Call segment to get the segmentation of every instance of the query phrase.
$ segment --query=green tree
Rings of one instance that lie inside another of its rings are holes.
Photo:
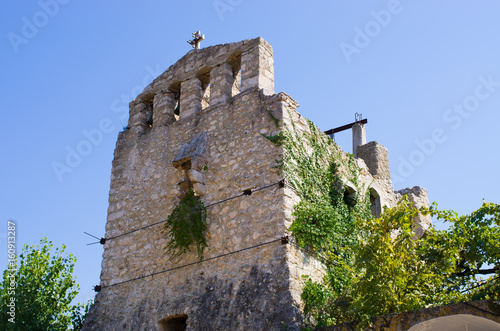
[[[407,199],[403,198],[395,208],[385,208],[380,218],[359,218],[356,224],[357,243],[350,247],[355,260],[350,266],[351,281],[339,286],[339,282],[332,282],[328,271],[323,283],[316,283],[308,279],[302,296],[305,302],[305,308],[316,325],[325,325],[359,321],[366,322],[372,317],[390,313],[396,313],[455,302],[479,299],[500,299],[500,205],[484,202],[481,208],[469,215],[459,216],[454,211],[438,211],[434,205],[429,208],[415,209]],[[419,212],[450,223],[449,230],[437,230],[431,226],[423,237],[416,238],[413,226],[413,221]]]
[[[72,273],[76,259],[72,254],[66,254],[64,245],[60,248],[55,248],[55,252],[51,257],[52,242],[43,237],[38,246],[24,245],[22,253],[18,256],[19,264],[17,268],[9,268],[3,272],[3,281],[0,287],[0,330],[58,330],[79,329],[83,321],[83,317],[89,307],[89,303],[84,304],[71,305],[72,301],[78,293],[79,288]],[[11,297],[15,299],[15,315],[10,314]],[[16,284],[15,289],[12,289],[11,282],[14,277]]]

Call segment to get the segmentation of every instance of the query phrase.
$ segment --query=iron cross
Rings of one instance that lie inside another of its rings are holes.
[[[200,42],[205,39],[205,36],[201,34],[201,31],[197,31],[192,34],[192,35],[194,39],[192,40],[187,41],[189,44],[193,46],[193,48],[198,49],[200,48]]]

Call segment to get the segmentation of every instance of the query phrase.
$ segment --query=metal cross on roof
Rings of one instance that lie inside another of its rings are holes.
[[[201,34],[201,31],[197,31],[192,34],[192,35],[194,39],[192,40],[187,41],[189,44],[193,46],[193,48],[198,49],[200,48],[200,42],[205,39],[205,36]]]

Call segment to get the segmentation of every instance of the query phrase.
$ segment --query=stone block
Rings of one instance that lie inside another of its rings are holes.
[[[210,106],[223,102],[227,102],[231,99],[232,95],[232,89],[234,81],[233,69],[229,63],[224,63],[211,70],[210,76]]]
[[[153,127],[159,127],[169,125],[175,122],[174,110],[178,100],[175,99],[175,94],[171,92],[163,92],[155,95],[153,102]]]
[[[234,96],[240,93],[241,89],[241,71],[237,72],[234,78],[233,84],[232,86],[231,95]]]
[[[264,41],[258,44],[250,50],[242,55],[241,62],[242,77],[241,80],[241,92],[257,88],[262,89],[265,95],[270,95],[274,94],[274,64],[272,47]]]
[[[200,196],[205,196],[206,192],[206,185],[202,183],[194,183],[193,186],[193,191]]]
[[[386,148],[382,145],[375,141],[373,141],[366,144],[357,147],[357,152],[356,150],[357,157],[363,159],[365,162],[371,175],[377,179],[381,179],[390,180],[391,178],[389,167],[389,163],[388,152]]]
[[[137,127],[145,128],[147,126],[147,122],[148,120],[151,115],[151,111],[152,111],[149,106],[142,102],[138,103],[131,103],[130,108],[129,123],[128,125],[130,128]]]
[[[201,82],[196,76],[186,81],[182,82],[181,86],[180,99],[180,109],[179,118],[182,119],[194,115],[202,110],[201,104],[204,93]]]
[[[190,169],[192,169],[200,171],[203,167],[206,161],[207,155],[207,144],[208,138],[206,132],[201,132],[188,142],[182,145],[172,162],[173,166],[177,168],[183,167],[187,162],[191,163]]]
[[[411,188],[406,188],[402,190],[395,192],[403,196],[406,195],[414,207],[418,209],[421,207],[429,207],[429,203],[427,191],[423,188],[419,186],[415,186]],[[429,215],[425,216],[420,214],[414,219],[415,231],[415,237],[421,237],[425,232],[430,225],[432,221],[431,217]]]
[[[188,171],[188,175],[191,182],[194,183],[199,183],[204,184],[205,182],[205,174],[202,172],[197,171],[197,170],[192,169]]]

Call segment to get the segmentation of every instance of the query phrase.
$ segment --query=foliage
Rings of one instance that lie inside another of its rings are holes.
[[[274,116],[270,110],[266,108],[266,111],[271,118],[276,128],[280,128],[279,121],[279,119]]]
[[[283,170],[286,180],[301,197],[301,201],[295,206],[294,215],[295,219],[290,228],[299,246],[313,252],[317,257],[328,265],[330,279],[339,289],[350,283],[349,274],[352,267],[353,259],[351,248],[356,242],[355,227],[355,220],[359,217],[367,218],[371,215],[368,195],[348,193],[346,183],[341,178],[346,178],[350,185],[355,187],[357,192],[366,192],[366,188],[361,187],[358,183],[358,178],[360,171],[352,155],[344,156],[335,142],[323,134],[312,122],[308,121],[308,131],[299,130],[292,120],[291,126],[282,131],[283,139],[282,145],[284,150],[282,159],[277,161]]]
[[[276,146],[280,146],[282,145],[285,138],[283,134],[284,133],[283,131],[275,135],[270,135],[268,136],[262,133],[260,134]],[[279,119],[274,116],[272,112],[268,109],[266,107],[266,111],[269,116],[273,122],[275,127],[276,128],[280,128],[279,121]]]
[[[328,269],[328,286],[307,280],[304,292],[305,311],[311,313],[318,325],[328,325],[337,321],[333,314],[324,314],[318,307],[323,307],[322,302],[331,302],[337,297],[341,297],[344,290],[352,284],[350,275],[354,267],[353,247],[357,242],[355,227],[356,219],[371,217],[369,195],[361,192],[367,192],[367,188],[360,186],[358,179],[360,171],[353,156],[343,154],[335,142],[323,134],[312,122],[308,121],[308,131],[299,129],[292,120],[290,126],[283,129],[279,134],[265,137],[277,146],[282,146],[283,152],[275,167],[282,171],[287,181],[301,197],[301,201],[295,206],[294,215],[295,219],[290,228],[298,245],[315,255],[319,259],[324,262]],[[349,193],[346,180],[358,193]],[[339,312],[343,303],[339,301]]]
[[[444,302],[442,284],[452,265],[445,263],[431,263],[423,257],[429,249],[428,242],[423,238],[416,238],[413,229],[413,221],[418,215],[419,211],[404,197],[395,208],[385,209],[381,218],[365,220],[359,220],[357,227],[361,235],[359,245],[354,248],[357,279],[353,287],[353,292],[364,294],[353,298],[353,303],[365,318],[393,312],[399,312],[421,308],[436,302]]]
[[[322,285],[308,280],[303,295],[307,310],[318,325],[324,325],[360,321],[367,324],[370,317],[456,302],[480,299],[499,299],[500,287],[500,205],[484,202],[481,208],[469,215],[459,216],[453,211],[438,211],[435,205],[428,209],[424,208],[416,210],[407,198],[403,198],[395,208],[385,208],[380,218],[358,219],[355,226],[360,243],[352,248],[355,261],[352,271],[352,282],[342,291],[334,290],[337,284],[333,283],[327,274]],[[437,230],[432,227],[428,229],[425,236],[416,239],[413,229],[413,220],[420,212],[451,223],[449,230]],[[476,275],[491,275],[485,279],[478,279]]]
[[[345,178],[356,187],[357,192],[367,191],[358,185],[359,170],[352,155],[345,157],[340,152],[340,148],[329,138],[322,133],[312,122],[308,121],[309,132],[300,132],[292,121],[291,127],[281,131],[284,153],[278,163],[283,170],[287,181],[301,197],[301,201],[295,208],[295,220],[290,229],[294,234],[299,245],[313,251],[319,256],[326,258],[343,255],[344,247],[351,244],[354,238],[354,221],[358,216],[369,217],[370,213],[369,202],[365,194],[355,194],[347,200],[344,184],[341,178]]]
[[[435,205],[429,208],[415,209],[407,198],[403,198],[395,208],[386,208],[378,219],[371,215],[368,187],[362,187],[358,180],[360,171],[353,156],[342,152],[337,145],[310,122],[307,130],[299,129],[293,120],[279,134],[264,137],[284,150],[276,166],[282,172],[288,183],[302,198],[293,211],[295,219],[290,228],[298,245],[316,256],[326,267],[327,272],[322,283],[315,282],[306,277],[302,298],[312,325],[323,326],[347,322],[367,324],[371,317],[471,299],[498,299],[500,291],[500,254],[499,205],[484,203],[480,209],[468,216],[459,216],[453,211],[438,211]],[[448,231],[438,231],[431,226],[423,237],[417,239],[413,227],[414,218],[420,213],[451,223]],[[477,275],[491,275],[485,279],[478,279]],[[276,126],[277,120],[268,112]],[[347,184],[354,189],[347,190]]]
[[[1,314],[0,329],[5,330],[69,330],[72,326],[75,331],[81,326],[86,313],[81,311],[85,307],[88,311],[89,303],[85,306],[81,304],[71,305],[72,301],[78,293],[79,288],[72,274],[76,258],[71,254],[65,254],[65,245],[55,249],[55,254],[51,255],[53,244],[44,237],[37,246],[23,246],[23,252],[19,256],[19,266],[14,272],[17,285],[13,291],[10,286],[10,280],[11,269],[4,270],[3,281],[0,287]],[[8,314],[9,309],[7,305],[10,301],[11,297],[15,297],[15,323],[8,322]]]
[[[500,300],[500,205],[483,201],[482,206],[469,215],[459,216],[453,211],[442,212],[433,207],[429,210],[430,214],[450,223],[449,231],[431,231],[427,237],[428,248],[424,257],[431,263],[439,264],[444,261],[454,267],[449,270],[447,281],[450,285],[450,291],[465,291],[466,299],[489,299]],[[478,280],[478,275],[492,275],[484,280]]]
[[[197,197],[192,189],[187,194],[174,209],[167,219],[164,229],[168,239],[166,248],[171,260],[182,255],[189,250],[192,245],[195,244],[199,258],[203,260],[203,252],[207,245],[205,237],[205,233],[207,229],[206,218],[206,209],[203,203],[198,196]]]
[[[262,136],[264,137],[276,146],[281,146],[283,142],[284,137],[282,132],[278,133],[280,134],[272,135],[270,135],[268,136],[261,133]]]
[[[74,306],[72,310],[72,322],[73,330],[80,330],[83,328],[83,324],[86,317],[92,305],[92,300],[89,300],[88,302],[83,305]]]

